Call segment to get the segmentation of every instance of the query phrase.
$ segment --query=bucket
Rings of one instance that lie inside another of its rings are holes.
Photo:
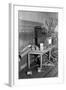
[[[48,43],[49,45],[52,44],[52,38],[50,36],[48,39]]]

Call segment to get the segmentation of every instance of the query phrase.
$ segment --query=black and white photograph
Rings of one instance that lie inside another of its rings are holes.
[[[41,78],[51,78],[58,77],[58,12],[50,12],[46,11],[48,12],[42,11],[30,11],[18,10],[18,73],[19,79]]]
[[[16,85],[16,86],[31,85],[38,85],[51,84],[55,84],[62,83],[64,79],[63,75],[64,71],[63,64],[63,29],[63,9],[62,7],[58,7],[42,6],[36,6],[26,5],[14,4],[10,4],[10,10],[9,8],[10,15],[9,13],[10,19],[10,25],[9,30],[10,28],[9,36],[10,40],[11,40],[9,44],[10,46],[10,52],[9,69],[9,83],[11,86]]]
[[[0,52],[1,50],[0,59],[1,63],[0,64],[1,69],[0,72],[0,90],[2,90],[11,88],[17,90],[45,90],[43,89],[50,90],[66,90],[66,77],[65,79],[66,73],[66,69],[65,71],[66,65],[65,66],[66,62],[66,4],[65,2],[66,0],[1,0],[0,11],[0,23],[1,21],[0,28],[1,26],[0,33],[0,37],[1,41],[0,46]]]

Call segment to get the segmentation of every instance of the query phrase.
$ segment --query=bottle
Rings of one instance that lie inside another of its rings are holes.
[[[44,47],[43,48],[43,43],[40,43],[40,50],[43,51]]]

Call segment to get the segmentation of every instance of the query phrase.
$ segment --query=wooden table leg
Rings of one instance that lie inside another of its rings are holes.
[[[38,72],[41,72],[42,68],[42,54],[40,54],[40,67],[38,68]]]
[[[28,69],[30,69],[30,54],[28,54]]]
[[[49,59],[50,61],[51,53],[51,49],[49,52]]]
[[[40,69],[42,69],[42,55],[40,55]]]

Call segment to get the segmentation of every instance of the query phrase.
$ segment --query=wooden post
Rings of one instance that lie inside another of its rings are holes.
[[[30,69],[30,54],[28,54],[28,69]]]
[[[40,67],[42,70],[42,53],[40,56]]]

